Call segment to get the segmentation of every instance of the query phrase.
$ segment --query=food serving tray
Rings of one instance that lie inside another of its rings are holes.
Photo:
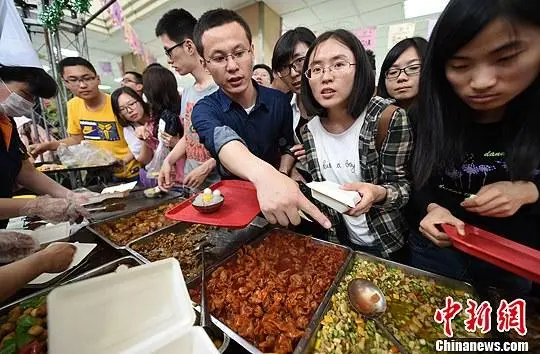
[[[121,203],[126,204],[124,208],[120,210],[104,212],[92,212],[89,220],[94,223],[97,223],[102,221],[109,220],[137,211],[154,206],[162,202],[176,200],[180,203],[185,196],[184,191],[171,191],[167,193],[161,193],[158,197],[152,198],[148,198],[144,196],[144,191],[142,190],[135,191],[133,190],[124,198],[111,201],[113,203]],[[97,207],[105,204],[97,204],[90,207]]]
[[[210,238],[207,240],[214,246],[208,248],[209,256],[207,260],[211,264],[218,262],[233,253],[246,243],[251,241],[264,232],[264,223],[259,223],[258,219],[243,229],[235,230],[220,228],[210,231]],[[131,242],[126,246],[126,250],[131,254],[146,264],[153,262],[147,258],[142,254],[133,248],[134,246],[148,243],[161,236],[171,233],[175,233],[178,237],[182,237],[188,228],[197,224],[185,223],[178,223],[166,228],[156,231],[136,240]],[[189,278],[184,274],[187,285],[195,278]]]
[[[334,279],[321,302],[314,313],[306,328],[303,336],[294,349],[293,354],[305,353],[310,340],[315,332],[330,301],[332,295],[335,291],[340,281],[346,273],[347,269],[350,269],[349,264],[353,257],[353,253],[351,249],[347,247],[293,232],[273,227],[268,227],[266,232],[245,245],[256,246],[260,243],[275,230],[280,230],[292,235],[308,238],[321,245],[341,249],[346,252],[346,256]],[[216,326],[250,353],[257,354],[264,354],[259,349],[212,315],[211,320]],[[210,275],[219,267],[236,257],[238,253],[238,251],[207,268],[207,278],[210,279]],[[199,289],[201,278],[199,277],[187,284],[189,289]],[[200,311],[200,307],[194,304],[196,311]]]
[[[221,227],[240,229],[246,227],[260,212],[260,208],[255,187],[251,182],[240,180],[224,180],[214,184],[209,187],[212,191],[219,189],[224,199],[223,205],[217,211],[210,213],[202,213],[198,211],[193,207],[192,202],[198,196],[195,195],[169,210],[166,214],[169,219],[185,222],[210,225]]]
[[[112,247],[118,250],[125,250],[127,245],[120,245],[116,243],[112,240],[107,237],[99,231],[99,226],[105,224],[110,223],[114,223],[115,221],[119,221],[119,219],[132,216],[142,211],[150,210],[163,205],[171,203],[171,208],[176,202],[173,200],[162,200],[152,205],[145,206],[132,211],[120,214],[110,218],[108,218],[99,222],[90,224],[87,228],[93,233],[104,241]],[[166,228],[177,223],[176,221],[171,224],[167,225],[164,227],[141,236],[129,242],[132,242],[137,240],[143,238],[149,234]]]
[[[314,350],[317,338],[317,332],[322,328],[322,320],[332,306],[331,298],[337,291],[339,284],[352,269],[357,260],[363,260],[376,263],[382,263],[390,268],[398,268],[407,274],[429,279],[433,280],[438,283],[452,289],[465,291],[471,294],[475,294],[473,287],[467,283],[426,271],[395,262],[368,254],[367,253],[355,251],[352,255],[350,260],[343,272],[340,273],[336,283],[332,288],[332,292],[329,297],[323,309],[318,317],[314,318],[312,330],[310,336],[307,340],[307,344],[303,353],[312,353]]]

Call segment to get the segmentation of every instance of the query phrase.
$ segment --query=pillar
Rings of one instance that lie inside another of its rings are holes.
[[[272,53],[275,44],[281,35],[282,27],[282,21],[281,17],[263,2],[257,2],[253,4],[242,8],[236,11],[248,24],[252,33],[252,38],[255,54],[255,64],[264,63],[271,66]]]

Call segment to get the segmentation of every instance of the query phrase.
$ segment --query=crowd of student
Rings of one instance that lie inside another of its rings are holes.
[[[456,250],[439,225],[447,222],[463,234],[465,222],[538,249],[540,230],[540,124],[536,110],[540,97],[540,2],[525,0],[451,0],[436,24],[429,41],[418,37],[405,39],[392,47],[384,59],[376,86],[374,57],[351,32],[339,28],[316,36],[308,28],[300,27],[285,32],[275,45],[271,68],[263,64],[253,66],[254,50],[250,28],[234,10],[218,9],[205,12],[198,21],[185,9],[172,10],[163,15],[155,29],[172,68],[181,75],[192,75],[195,82],[179,96],[173,73],[156,63],[149,66],[143,74],[125,72],[121,87],[110,96],[99,91],[99,77],[91,63],[82,58],[67,58],[58,63],[63,82],[75,97],[68,102],[68,138],[30,146],[28,152],[33,156],[87,139],[112,153],[120,162],[114,174],[119,181],[140,179],[142,183],[151,184],[150,165],[160,187],[167,190],[177,183],[200,189],[221,179],[240,178],[254,183],[263,215],[271,224],[292,225],[301,231],[366,252],[482,286],[501,287],[517,297],[529,293],[532,282]],[[73,200],[62,188],[47,181],[24,160],[24,149],[4,138],[1,164],[10,158],[9,175],[0,177],[3,185],[22,184],[41,193]],[[54,81],[46,93],[41,92],[45,79],[28,76],[13,76],[19,69],[2,65],[0,95],[3,117],[21,115],[6,103],[13,94],[27,98],[53,96],[56,90]],[[361,194],[362,200],[345,215],[312,200],[303,183],[327,180]],[[7,212],[9,199],[2,199],[0,218],[13,217],[14,212]],[[301,222],[299,209],[309,215],[316,223]],[[10,198],[12,189],[2,187],[2,198]]]

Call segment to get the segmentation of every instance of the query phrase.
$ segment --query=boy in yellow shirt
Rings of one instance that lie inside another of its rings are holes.
[[[125,140],[121,126],[118,124],[112,109],[110,96],[99,90],[100,79],[93,65],[85,59],[80,57],[68,57],[59,62],[59,71],[67,88],[76,96],[67,102],[68,120],[67,130],[69,137],[59,141],[53,141],[31,146],[30,151],[32,155],[36,156],[46,151],[57,149],[60,143],[71,145],[79,144],[84,139],[92,142],[101,148],[110,152],[118,160],[122,162],[120,167],[115,168],[114,174],[117,180],[122,181],[136,180],[140,166],[131,153]]]

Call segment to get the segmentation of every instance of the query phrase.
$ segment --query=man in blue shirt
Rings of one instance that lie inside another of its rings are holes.
[[[222,172],[254,182],[262,212],[270,223],[278,223],[285,226],[291,223],[297,226],[300,222],[299,210],[305,211],[326,228],[331,227],[330,222],[300,191],[297,183],[286,176],[296,161],[293,157],[285,152],[294,144],[292,133],[292,111],[285,95],[274,90],[262,87],[252,81],[253,49],[251,33],[247,24],[239,15],[232,11],[223,9],[207,11],[199,20],[194,31],[194,42],[205,65],[219,87],[218,91],[200,100],[194,108],[192,116],[192,122],[200,137],[201,141],[219,162]]]

